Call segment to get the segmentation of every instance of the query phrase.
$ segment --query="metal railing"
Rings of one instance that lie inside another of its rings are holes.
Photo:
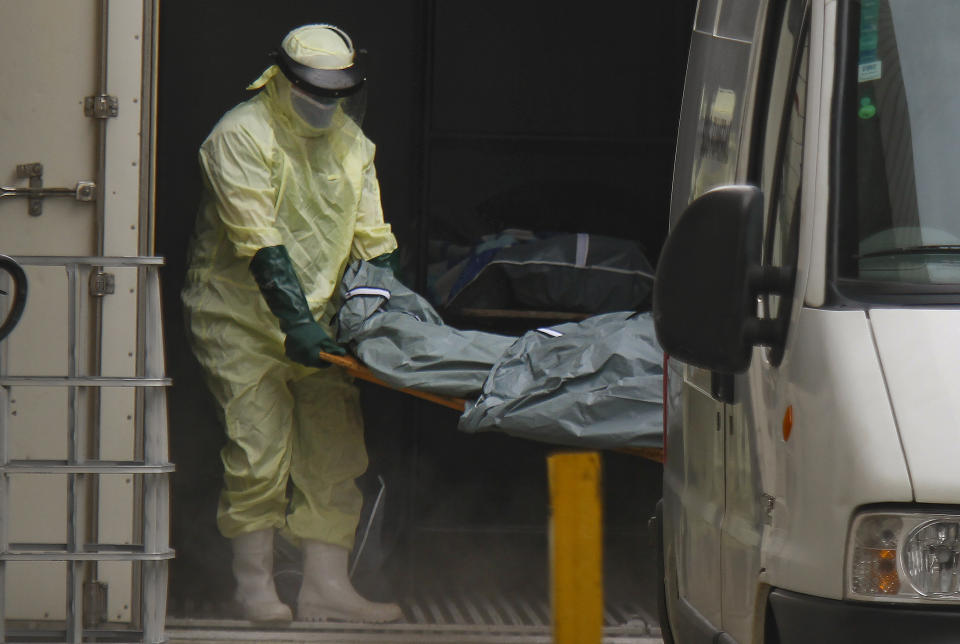
[[[171,383],[165,376],[158,268],[164,263],[160,257],[14,257],[21,266],[64,267],[67,281],[67,375],[41,376],[0,373],[0,387],[64,387],[67,392],[67,458],[63,460],[11,460],[8,446],[8,396],[0,396],[0,641],[57,641],[75,643],[86,641],[165,643],[164,626],[166,610],[167,560],[174,556],[169,544],[169,477],[174,468],[168,457],[166,389]],[[107,268],[136,268],[140,290],[138,309],[138,356],[135,376],[114,377],[81,373],[81,353],[87,345],[80,314],[85,282],[81,276]],[[66,621],[62,630],[43,623],[37,628],[8,628],[6,609],[6,563],[14,561],[60,561],[66,564]],[[10,478],[22,474],[65,475],[67,483],[66,543],[15,543],[10,541]],[[81,396],[110,387],[133,388],[137,393],[136,446],[133,461],[101,460],[99,446],[91,449]],[[126,474],[135,480],[133,515],[139,543],[117,544],[85,541],[83,527],[92,518],[80,488],[106,474]],[[129,624],[89,624],[84,621],[85,567],[100,561],[132,561],[135,607]]]

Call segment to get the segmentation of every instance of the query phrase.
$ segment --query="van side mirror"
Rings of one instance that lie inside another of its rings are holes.
[[[775,344],[779,335],[774,321],[758,318],[758,294],[779,291],[780,269],[761,267],[763,208],[763,193],[754,186],[727,186],[710,191],[689,205],[670,232],[659,258],[653,295],[653,318],[659,342],[666,353],[686,363],[721,373],[740,373],[749,367],[754,344]]]

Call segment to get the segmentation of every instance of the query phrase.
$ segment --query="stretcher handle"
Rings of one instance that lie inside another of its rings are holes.
[[[464,411],[466,404],[466,400],[460,398],[448,397],[413,389],[396,387],[375,376],[370,369],[351,356],[339,356],[321,351],[318,356],[323,360],[346,370],[348,374],[360,379],[444,406],[460,412]]]

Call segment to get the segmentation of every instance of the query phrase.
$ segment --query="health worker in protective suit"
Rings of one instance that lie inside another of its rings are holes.
[[[305,572],[296,607],[298,620],[394,621],[403,615],[397,605],[370,602],[355,592],[348,578],[347,564],[363,500],[354,480],[368,467],[358,393],[347,374],[319,359],[318,352],[345,353],[333,339],[329,324],[335,309],[331,299],[348,262],[358,258],[393,267],[397,245],[389,225],[384,223],[374,161],[374,146],[359,129],[356,109],[364,81],[349,35],[332,25],[307,25],[288,33],[270,66],[249,88],[260,92],[224,115],[201,146],[199,157],[206,191],[192,242],[183,302],[192,346],[220,408],[228,440],[221,453],[225,478],[217,515],[219,530],[232,541],[236,598],[248,618],[255,621],[291,621],[291,609],[278,598],[272,574],[275,533],[281,533],[302,548]]]

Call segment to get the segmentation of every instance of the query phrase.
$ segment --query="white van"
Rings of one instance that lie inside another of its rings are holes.
[[[662,503],[663,631],[666,642],[960,642],[960,113],[960,2],[949,0],[700,0],[688,65],[675,169],[670,233],[659,262],[654,306],[658,333],[668,357],[664,486]]]

